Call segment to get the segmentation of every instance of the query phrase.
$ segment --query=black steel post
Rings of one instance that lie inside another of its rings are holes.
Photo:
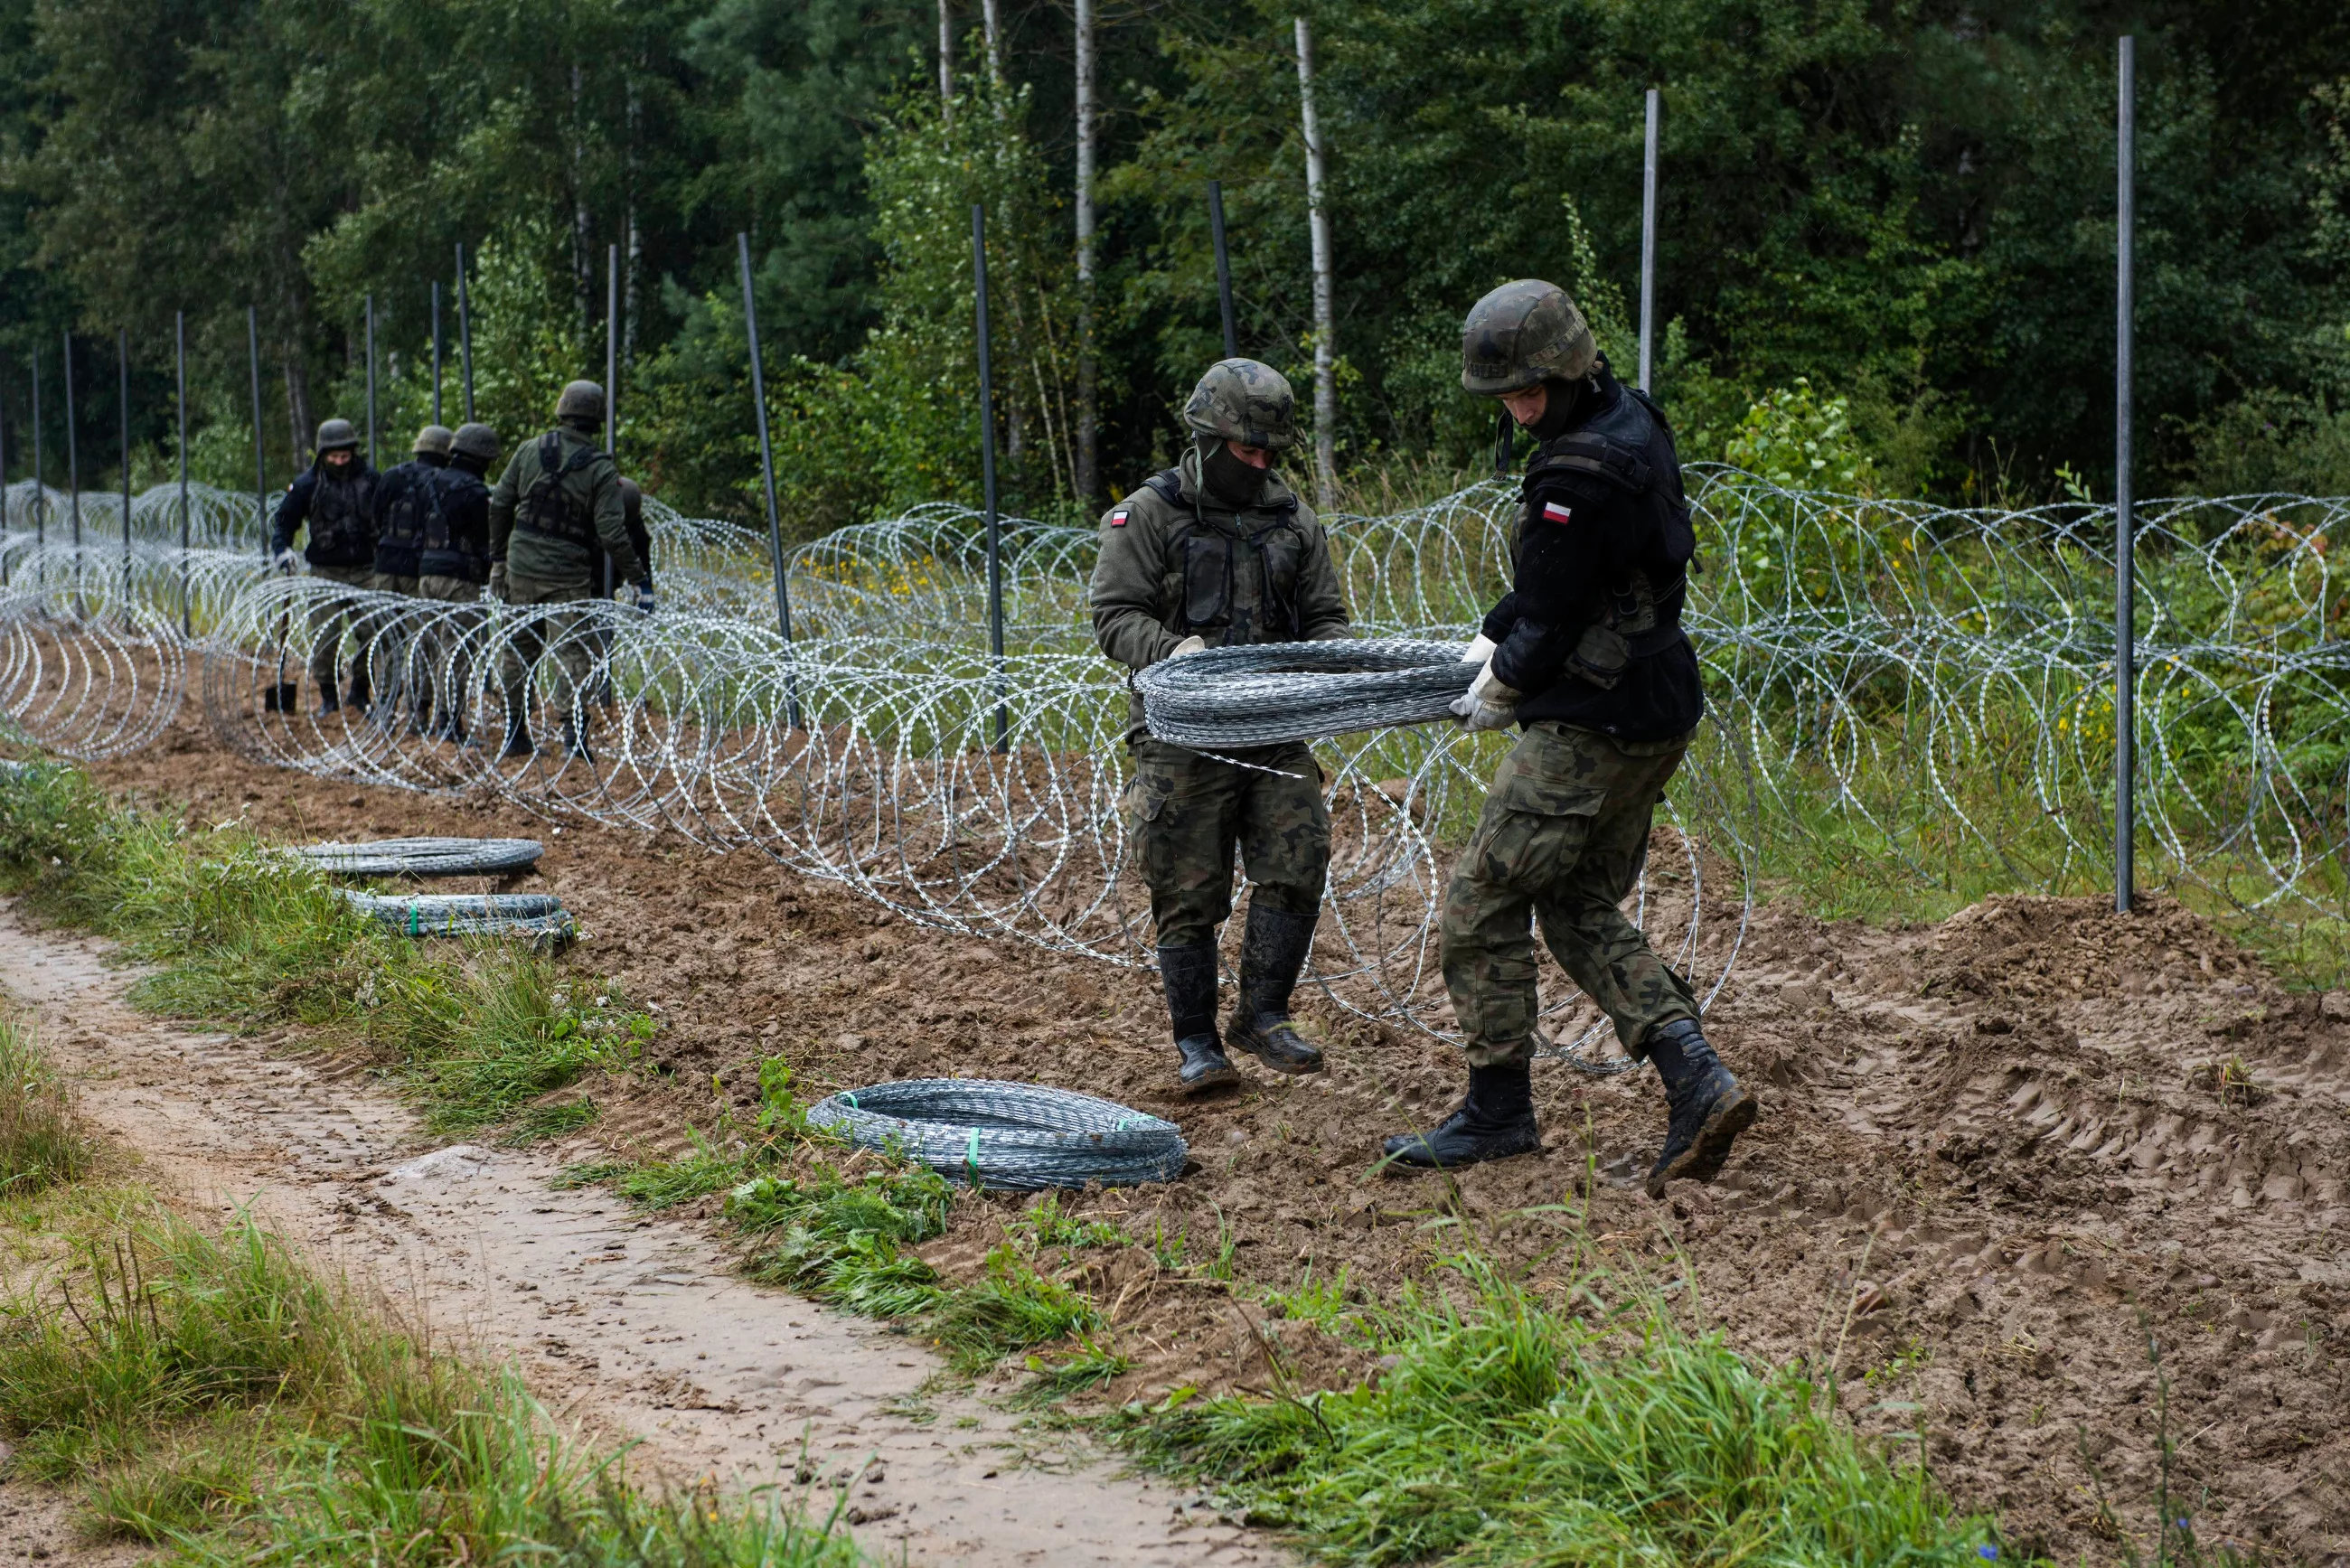
[[[367,428],[366,435],[368,463],[370,470],[379,470],[376,367],[375,318],[371,292],[365,296],[366,411]]]
[[[270,520],[268,516],[261,389],[257,340],[257,308],[248,306],[248,334],[254,441],[256,472],[256,506],[262,552],[265,560],[271,556]]]
[[[605,400],[605,446],[617,463],[617,364],[619,302],[619,248],[616,243],[608,247],[608,304]],[[615,588],[615,566],[608,552],[604,556],[603,596],[609,600]],[[650,561],[643,564],[650,570]]]
[[[762,462],[764,503],[770,535],[771,557],[779,630],[787,646],[793,640],[769,428],[764,401],[763,362],[755,315],[751,257],[746,233],[738,233],[738,254],[756,425]],[[795,693],[791,702],[790,725],[799,727],[800,719]]]
[[[183,638],[192,635],[192,614],[190,603],[191,503],[187,439],[184,311],[175,313],[176,407],[181,536],[181,588]]]
[[[441,315],[441,292],[438,279],[431,283],[431,324],[432,345],[432,423],[443,424],[442,392],[443,338]]]
[[[1221,181],[1211,179],[1208,183],[1209,207],[1220,306],[1224,358],[1237,358],[1239,353]]]
[[[997,691],[995,749],[1003,752],[1008,744],[1008,715],[1003,695],[1003,664],[1004,649],[999,518],[995,467],[995,449],[983,205],[974,203],[972,211],[976,338],[987,576],[990,651],[996,664]]]
[[[77,584],[79,572],[79,551],[82,544],[78,500],[78,439],[75,424],[76,416],[74,385],[70,352],[70,335],[69,331],[64,335],[64,376],[65,425],[68,455],[68,491],[72,544],[75,554]]]
[[[2115,904],[2117,912],[2130,913],[2134,904],[2135,776],[2134,691],[2135,672],[2134,587],[2135,526],[2132,512],[2132,400],[2134,297],[2135,39],[2127,35],[2119,40],[2118,67],[2116,406],[2116,601],[2115,708],[2116,742]]]
[[[131,586],[132,518],[132,482],[129,420],[130,391],[128,368],[127,328],[119,328],[118,346],[119,389],[119,442],[121,464],[121,490],[123,508],[123,528],[124,607],[127,614]]]
[[[466,277],[464,250],[461,243],[456,247],[457,282],[463,416],[466,422],[473,422],[475,419],[473,366],[471,351],[469,296]]]
[[[46,546],[46,490],[42,455],[42,437],[38,351],[36,347],[30,358],[34,463],[33,467],[35,519],[36,547]]]

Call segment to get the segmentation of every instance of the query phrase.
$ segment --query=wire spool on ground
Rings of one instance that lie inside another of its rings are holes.
[[[577,925],[558,898],[546,895],[419,895],[408,897],[379,897],[345,889],[341,896],[357,909],[387,929],[412,938],[475,936],[529,939],[538,945],[564,945],[577,937]]]
[[[1246,645],[1206,649],[1155,664],[1134,678],[1150,732],[1160,740],[1201,750],[1244,749],[1449,718],[1449,705],[1467,691],[1479,668],[1462,661],[1461,645],[1402,639]]]
[[[544,846],[537,840],[432,837],[408,837],[358,844],[325,843],[289,847],[288,852],[308,860],[320,870],[332,875],[357,877],[408,876],[421,877],[509,875],[531,869],[544,853]]]
[[[839,1131],[857,1146],[887,1150],[916,1161],[951,1179],[997,1189],[1029,1190],[1081,1187],[1091,1181],[1114,1186],[1173,1180],[1182,1170],[1188,1147],[1175,1125],[1096,1096],[1032,1085],[980,1079],[929,1078],[899,1081],[831,1096],[810,1109],[809,1124]]]

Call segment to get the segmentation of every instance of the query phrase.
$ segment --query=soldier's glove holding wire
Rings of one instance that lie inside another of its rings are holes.
[[[274,558],[274,566],[281,575],[289,576],[294,575],[297,559],[296,552],[289,547],[277,552]]]
[[[635,583],[631,601],[636,608],[642,614],[650,617],[655,612],[656,599],[652,583],[649,579]]]
[[[507,563],[504,561],[492,562],[489,572],[488,587],[492,597],[501,603],[510,603],[510,592]]]
[[[1506,728],[1514,722],[1515,711],[1523,693],[1501,682],[1495,676],[1490,654],[1468,691],[1450,705],[1450,711],[1463,720],[1470,731],[1493,731]]]
[[[1492,639],[1481,633],[1464,649],[1461,662],[1483,665],[1490,662],[1497,646]]]
[[[1169,658],[1178,658],[1187,654],[1204,650],[1207,647],[1203,636],[1192,635],[1180,641],[1170,652]]]

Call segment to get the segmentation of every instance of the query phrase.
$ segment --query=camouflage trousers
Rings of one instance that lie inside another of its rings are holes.
[[[316,599],[308,610],[307,628],[311,641],[307,671],[314,689],[323,694],[336,690],[345,627],[348,624],[356,646],[350,662],[352,683],[364,697],[369,686],[365,673],[374,620],[344,596],[326,595]],[[373,587],[376,575],[370,566],[348,567],[312,565],[307,569],[310,576],[360,590]]]
[[[566,719],[588,704],[577,701],[594,671],[596,650],[587,611],[565,607],[597,599],[595,591],[587,582],[556,583],[510,576],[507,616],[521,623],[507,641],[501,675],[507,712],[526,711],[531,670],[551,651],[555,667],[550,693],[552,706]],[[578,713],[584,728],[587,713]]]
[[[1687,750],[1690,736],[1655,742],[1621,742],[1595,732],[1554,722],[1531,724],[1494,775],[1477,829],[1451,874],[1441,919],[1441,966],[1471,1066],[1513,1065],[1532,1057],[1537,1015],[1537,957],[1529,926],[1538,919],[1544,942],[1575,983],[1607,1014],[1627,1051],[1640,1058],[1652,1028],[1698,1013],[1687,981],[1667,966],[1620,909],[1644,866],[1654,809]]]
[[[435,620],[424,655],[432,689],[426,704],[430,712],[461,716],[472,694],[473,635],[483,622],[482,585],[463,578],[427,574],[418,579],[417,595],[428,600],[471,607],[453,609]]]
[[[1233,863],[1236,846],[1255,898],[1284,912],[1310,916],[1318,912],[1330,857],[1330,821],[1321,791],[1319,770],[1307,745],[1295,743],[1236,752],[1230,763],[1148,737],[1131,742],[1135,771],[1121,800],[1121,815],[1150,897],[1158,943],[1170,946],[1208,945],[1232,911]]]

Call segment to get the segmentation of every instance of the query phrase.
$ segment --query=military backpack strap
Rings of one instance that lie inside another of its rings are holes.
[[[524,497],[517,520],[537,533],[582,544],[592,543],[594,535],[592,518],[583,514],[559,489],[562,479],[588,467],[607,454],[585,443],[567,461],[562,458],[559,432],[547,431],[537,444],[541,472]]]
[[[1170,505],[1180,505],[1183,500],[1180,470],[1170,468],[1152,475],[1144,482],[1144,485],[1157,493]]]
[[[1651,466],[1636,448],[1604,434],[1587,431],[1574,432],[1546,443],[1538,456],[1529,463],[1526,472],[1529,484],[1541,475],[1554,473],[1595,478],[1616,488],[1637,493],[1648,491],[1655,478]]]

